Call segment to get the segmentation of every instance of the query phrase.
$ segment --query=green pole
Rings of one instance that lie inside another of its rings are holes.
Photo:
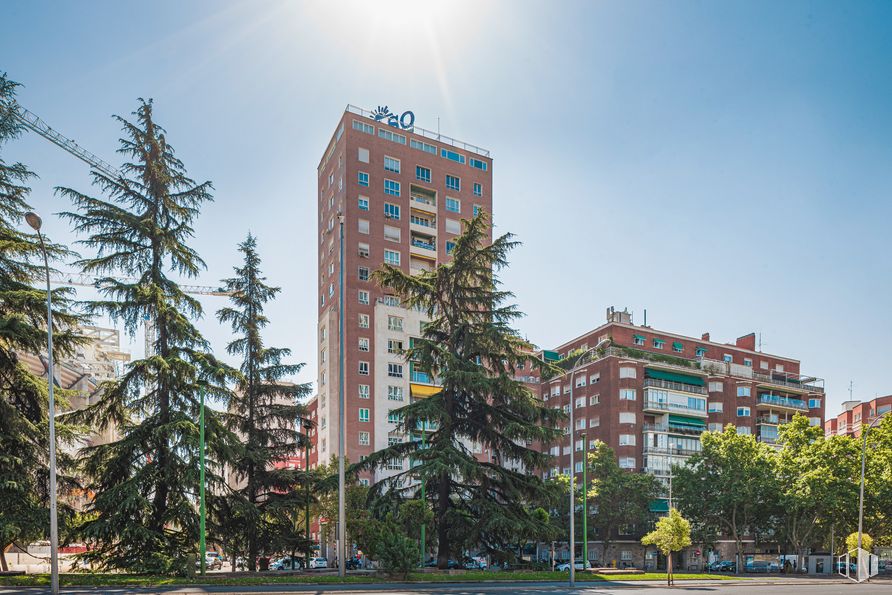
[[[587,481],[587,438],[585,433],[582,434],[583,444],[583,480],[582,484],[583,488],[583,560],[582,566],[584,572],[588,558],[587,551],[588,534],[587,533],[587,490],[588,486]]]
[[[201,575],[205,575],[206,571],[206,543],[205,539],[206,521],[205,490],[205,393],[203,389],[200,390],[201,397],[200,420],[200,484],[199,488],[200,494],[200,533],[199,537],[200,559],[200,571]]]
[[[309,462],[310,443],[309,432],[310,426],[308,423],[305,427],[306,436],[305,451],[305,472],[307,475],[305,479],[305,535],[306,539],[305,568],[309,570],[309,563],[311,555],[312,545],[310,541],[310,501]]]
[[[425,523],[422,523],[421,530],[421,546],[420,551],[421,563],[421,567],[424,568],[425,558],[426,534],[426,528]],[[422,477],[421,482],[421,499],[423,504],[426,504],[425,482]],[[423,423],[422,428],[422,449],[426,448],[426,429]]]

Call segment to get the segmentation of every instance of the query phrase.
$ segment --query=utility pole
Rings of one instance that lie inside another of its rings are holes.
[[[199,488],[200,500],[200,525],[199,529],[200,533],[199,538],[200,560],[200,574],[205,576],[206,570],[206,512],[205,487],[205,390],[200,387],[200,411],[199,415],[200,433],[200,484]]]
[[[425,562],[426,536],[426,523],[422,522],[420,534],[420,548],[421,566],[423,569]],[[423,476],[421,479],[421,498],[424,509],[426,512],[426,501],[425,482]],[[422,450],[426,449],[426,422],[422,422]]]
[[[309,433],[312,425],[309,419],[303,418],[302,423],[305,433],[305,464],[304,468],[305,474],[305,535],[306,542],[305,561],[305,568],[309,569],[312,545],[310,541],[310,491],[309,468],[310,437]]]
[[[587,435],[584,431],[581,435],[583,442],[583,479],[582,483],[583,511],[583,556],[582,569],[585,570],[588,559],[588,551],[587,514],[587,491],[588,487],[587,474]]]
[[[346,562],[345,558],[346,546],[345,476],[345,396],[344,333],[344,214],[340,212],[338,216],[339,226],[339,299],[338,307],[339,363],[338,401],[339,426],[338,449],[338,476],[339,480],[338,497],[338,574],[341,578],[346,576]]]

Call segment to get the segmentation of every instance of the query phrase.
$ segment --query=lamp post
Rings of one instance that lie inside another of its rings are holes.
[[[27,212],[24,217],[29,226],[37,232],[44,261],[46,280],[47,326],[48,384],[49,460],[50,535],[51,561],[51,591],[53,595],[58,595],[59,591],[58,542],[56,455],[55,424],[54,379],[52,309],[50,283],[50,277],[46,247],[41,233],[42,221],[41,217],[33,212]]]
[[[205,576],[206,570],[206,514],[205,481],[206,448],[205,441],[205,390],[200,387],[200,406],[199,421],[200,427],[199,431],[200,435],[200,484],[199,488],[200,504],[200,525],[199,529],[200,533],[199,538],[200,560],[200,574]]]
[[[305,536],[306,542],[305,561],[306,567],[308,570],[311,554],[310,531],[310,498],[309,465],[310,439],[309,434],[312,424],[310,420],[306,418],[299,418],[305,431],[305,462],[304,469],[306,477],[305,478]]]
[[[865,465],[867,442],[867,434],[869,429],[873,427],[884,417],[891,412],[887,411],[877,416],[863,429],[862,434],[863,440],[861,462],[860,489],[859,502],[858,535],[857,545],[859,550],[859,563],[860,561],[860,551],[862,547],[863,525],[864,492],[865,480]]]
[[[338,213],[339,229],[339,291],[338,310],[339,369],[338,398],[339,434],[338,439],[338,530],[338,574],[341,578],[346,576],[345,546],[346,542],[345,481],[345,402],[344,330],[344,214]]]

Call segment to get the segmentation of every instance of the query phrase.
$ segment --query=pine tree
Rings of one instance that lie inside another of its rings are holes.
[[[561,435],[555,425],[563,413],[545,406],[514,376],[515,366],[529,362],[541,366],[530,345],[509,325],[521,315],[515,306],[504,304],[513,294],[499,289],[497,271],[507,265],[507,254],[517,244],[509,234],[496,238],[490,245],[487,217],[483,213],[464,223],[463,234],[456,239],[451,261],[413,277],[388,264],[374,274],[376,281],[399,296],[406,307],[420,308],[430,320],[405,355],[414,367],[440,379],[441,391],[396,410],[401,417],[400,432],[415,433],[425,422],[433,425],[425,447],[417,438],[376,452],[360,465],[366,468],[381,467],[388,459],[411,457],[410,468],[375,486],[377,490],[409,491],[418,487],[404,480],[412,478],[426,482],[428,497],[433,500],[438,546],[438,567],[444,568],[462,537],[455,528],[474,530],[474,538],[492,551],[502,548],[519,532],[534,533],[538,521],[532,510],[523,503],[543,494],[544,485],[534,472],[545,467],[550,457],[533,448],[534,443],[548,443]],[[478,461],[469,445],[473,443],[493,452],[491,462]],[[528,471],[516,472],[506,466],[510,461]]]
[[[237,338],[227,345],[228,354],[242,357],[236,390],[224,400],[228,410],[224,415],[226,427],[242,439],[244,448],[232,465],[236,477],[245,484],[235,491],[248,506],[240,509],[253,511],[253,521],[247,524],[248,569],[254,571],[261,543],[273,543],[279,539],[274,533],[280,525],[265,513],[270,506],[274,508],[285,499],[292,505],[295,498],[302,499],[303,490],[292,490],[296,482],[309,480],[305,473],[274,467],[303,446],[303,435],[297,433],[298,419],[305,412],[297,400],[310,395],[311,385],[282,382],[283,378],[296,375],[304,364],[286,364],[283,360],[291,355],[290,349],[264,346],[261,332],[270,323],[264,313],[264,305],[280,293],[280,288],[267,285],[260,269],[261,260],[256,249],[256,239],[250,235],[238,247],[244,258],[242,266],[234,268],[236,276],[223,281],[223,288],[231,294],[232,306],[218,310],[217,317],[220,322],[229,323]]]
[[[8,570],[3,552],[13,541],[22,545],[47,534],[49,526],[48,501],[48,391],[46,381],[32,373],[19,357],[20,353],[39,354],[46,353],[46,294],[42,287],[45,277],[41,250],[37,237],[18,231],[24,224],[24,214],[29,210],[27,181],[35,175],[20,163],[6,163],[0,151],[0,504],[0,570]],[[52,291],[54,326],[54,351],[58,357],[68,353],[77,341],[76,326],[83,319],[69,312],[70,292],[64,288]],[[0,73],[0,148],[20,134],[21,128],[12,114],[17,108],[15,97],[17,84]],[[57,443],[62,444],[74,438],[73,428],[57,419]],[[71,254],[63,247],[47,241],[46,246],[49,257],[55,260]],[[60,472],[71,466],[65,451],[58,449],[58,465]],[[66,483],[60,482],[60,495],[64,495]]]
[[[212,399],[228,395],[224,385],[231,371],[208,353],[208,344],[191,322],[202,314],[200,302],[185,293],[167,273],[171,272],[194,278],[205,264],[187,242],[193,235],[192,225],[202,205],[211,200],[211,182],[195,184],[167,141],[165,130],[154,122],[152,101],[140,100],[135,124],[116,116],[125,133],[119,152],[132,160],[121,168],[126,179],[112,179],[94,171],[94,182],[109,199],[95,198],[66,187],[57,191],[72,200],[77,210],[63,214],[72,221],[77,232],[90,236],[81,242],[96,251],[95,256],[79,261],[85,272],[102,275],[98,286],[103,299],[88,304],[89,313],[109,315],[133,335],[147,318],[154,322],[153,352],[130,363],[121,377],[102,384],[100,400],[83,412],[82,419],[101,430],[113,426],[121,436],[115,441],[87,449],[84,466],[95,496],[83,533],[95,546],[87,556],[103,567],[161,573],[186,572],[198,538],[197,512],[200,390]],[[236,440],[211,411],[206,415],[210,487],[223,485],[218,470],[222,461],[232,456]],[[113,278],[116,273],[136,280]]]

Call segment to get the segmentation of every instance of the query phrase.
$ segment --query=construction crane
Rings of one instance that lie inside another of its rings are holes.
[[[94,170],[112,179],[125,180],[124,175],[115,167],[79,145],[73,140],[56,131],[37,115],[14,102],[9,108],[10,113],[24,126],[87,164]],[[51,274],[51,281],[57,284],[92,287],[98,288],[98,278],[84,273],[56,273]],[[200,295],[227,296],[232,294],[212,287],[195,285],[180,285],[181,290],[186,293]],[[153,352],[154,337],[156,333],[154,321],[149,316],[145,320],[145,355]],[[113,277],[118,281],[134,283],[139,280],[134,277]]]
[[[100,278],[111,278],[120,282],[135,283],[140,280],[135,277],[111,277],[107,276],[99,277],[84,273],[65,273],[51,270],[50,277],[51,282],[58,285],[64,285],[90,287],[98,289],[100,285]],[[196,295],[203,295],[227,297],[234,293],[207,286],[179,284],[179,288],[185,293]],[[153,346],[156,335],[154,320],[147,315],[144,319],[145,341],[145,355],[153,353]]]

